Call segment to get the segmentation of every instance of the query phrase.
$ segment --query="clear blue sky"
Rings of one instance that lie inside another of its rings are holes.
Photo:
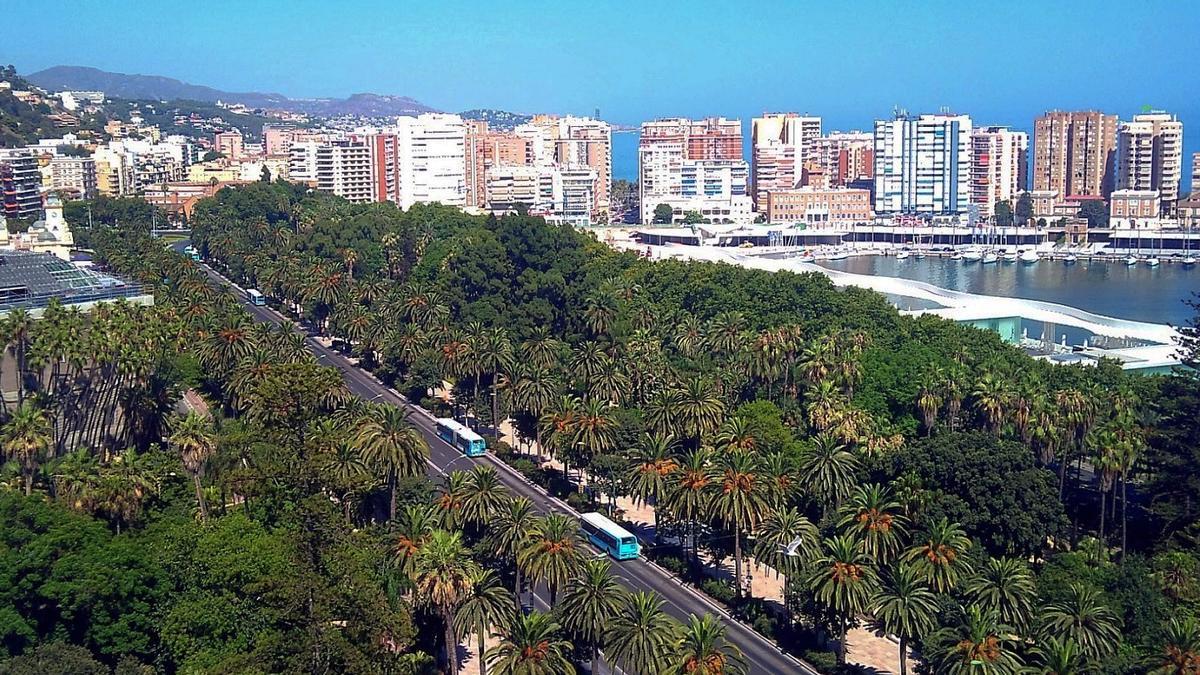
[[[778,2],[591,2],[325,1],[58,2],[6,2],[0,59],[28,72],[58,64],[88,65],[112,71],[163,75],[229,90],[275,91],[291,96],[332,96],[367,91],[408,95],[446,111],[488,106],[518,111],[590,113],[596,106],[610,122],[631,123],[657,116],[722,114],[746,119],[764,110],[798,110],[823,115],[827,128],[865,128],[898,105],[917,113],[945,106],[971,114],[978,122],[1027,127],[1042,109],[1096,107],[1128,117],[1146,104],[1176,112],[1189,125],[1184,138],[1200,140],[1200,97],[1196,91],[1200,10],[1191,2],[1069,1],[952,2],[876,1],[814,3]]]

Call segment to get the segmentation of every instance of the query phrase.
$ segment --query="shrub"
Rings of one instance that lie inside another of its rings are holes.
[[[592,499],[583,493],[575,492],[571,492],[565,499],[566,504],[577,511],[590,511],[594,510],[594,503]]]
[[[686,577],[689,571],[687,562],[678,556],[670,555],[666,555],[655,560],[658,564],[673,574],[680,577]]]
[[[837,657],[833,652],[825,651],[809,650],[804,653],[802,658],[822,673],[837,673],[839,669]]]
[[[736,593],[732,586],[726,582],[714,579],[710,579],[703,582],[700,587],[702,591],[714,599],[728,606],[732,605],[736,597]]]
[[[537,477],[540,473],[539,469],[533,461],[523,458],[519,458],[512,461],[508,461],[509,465],[531,481],[538,482]]]
[[[754,630],[765,637],[772,640],[776,640],[777,623],[774,617],[768,613],[762,612],[753,621],[751,625]]]

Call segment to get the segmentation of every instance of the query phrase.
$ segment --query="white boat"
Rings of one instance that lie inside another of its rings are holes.
[[[1068,265],[1075,264],[1078,260],[1077,254],[1071,253],[1064,258],[1064,263]]]
[[[895,256],[897,260],[903,260],[909,258],[911,255],[911,253],[907,251],[900,251]]]
[[[984,257],[983,252],[979,250],[969,250],[962,253],[962,260],[969,262],[978,262]]]
[[[1017,261],[1019,257],[1017,251],[1010,251],[1003,254],[1003,258],[1004,262],[1009,263]]]
[[[838,250],[840,251],[834,251],[823,257],[823,259],[831,261],[847,259],[849,256],[848,252]]]
[[[1196,264],[1197,258],[1193,256],[1189,255],[1182,258],[1181,264],[1185,266],[1192,266]]]
[[[1124,263],[1128,266],[1133,266],[1137,264],[1138,260],[1135,256],[1129,255],[1124,259]]]
[[[995,253],[989,252],[982,256],[981,262],[984,264],[989,264],[997,262],[999,258]]]
[[[1157,267],[1160,263],[1160,258],[1151,256],[1153,257],[1146,258],[1145,263],[1150,267]]]
[[[952,260],[963,260],[964,257],[963,254],[955,252],[951,257]]]
[[[1040,258],[1039,254],[1035,251],[1031,250],[1027,250],[1020,253],[1019,258],[1022,263],[1027,264],[1032,264],[1038,262]]]

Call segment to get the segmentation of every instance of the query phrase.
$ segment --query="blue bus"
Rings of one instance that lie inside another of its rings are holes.
[[[195,247],[189,245],[184,249],[184,253],[193,261],[200,261],[201,257],[198,251]]]
[[[264,295],[256,289],[247,289],[245,294],[250,303],[254,305],[262,306],[266,305],[266,300]]]
[[[587,535],[590,542],[617,560],[638,559],[640,552],[640,546],[635,535],[615,523],[600,513],[593,512],[582,514],[581,519],[581,528]]]
[[[466,426],[453,419],[447,418],[438,418],[435,423],[438,437],[450,444],[469,457],[476,457],[484,455],[486,450],[486,442],[482,437]]]

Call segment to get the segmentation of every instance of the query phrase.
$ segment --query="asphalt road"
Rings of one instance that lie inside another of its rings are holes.
[[[436,436],[433,416],[421,407],[412,404],[365,371],[353,365],[338,352],[321,344],[282,315],[268,307],[251,305],[239,294],[243,306],[257,322],[291,325],[296,331],[305,335],[306,344],[322,364],[336,368],[341,372],[350,391],[363,399],[409,408],[411,420],[428,442],[430,449],[430,473],[443,475],[452,470],[469,470],[474,463],[495,466],[499,477],[512,494],[527,497],[540,512],[560,511],[578,517],[579,513],[525,480],[517,471],[489,455],[477,458],[469,458]],[[727,613],[697,591],[680,583],[663,570],[643,559],[614,562],[612,570],[628,589],[652,592],[662,599],[664,610],[682,622],[691,614],[711,613],[725,622],[727,639],[742,650],[751,674],[800,673],[817,675],[817,671],[806,664],[784,653],[772,643],[740,623],[729,618]],[[205,265],[200,266],[215,283],[233,286],[229,281]],[[171,245],[181,251],[189,243],[185,241]],[[538,605],[546,602],[540,596]]]

